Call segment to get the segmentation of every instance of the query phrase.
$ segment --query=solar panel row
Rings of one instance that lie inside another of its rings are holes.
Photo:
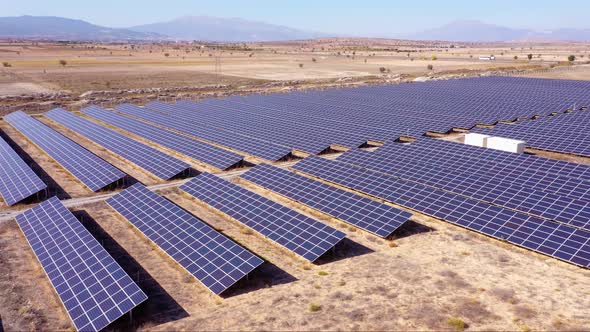
[[[17,222],[75,326],[77,331],[99,331],[147,299],[147,296],[75,217],[55,196],[16,217]]]
[[[130,138],[111,129],[99,125],[86,119],[77,116],[62,109],[55,109],[44,114],[49,118],[69,129],[87,138],[97,144],[144,169],[162,179],[168,180],[185,171],[190,168],[189,164],[184,162],[154,148]]]
[[[296,164],[293,169],[336,184],[374,196],[472,230],[576,265],[590,267],[590,232],[554,222],[545,220],[467,198],[424,186],[417,183],[402,181],[389,176],[336,161],[332,161],[316,157],[309,157]]]
[[[93,191],[97,191],[125,177],[125,173],[122,172],[74,142],[47,126],[22,112],[18,111],[5,116],[4,119],[57,162],[90,189]]]
[[[5,140],[0,137],[0,194],[9,207],[47,188],[47,186],[31,169],[9,145]]]
[[[244,179],[318,210],[381,237],[386,238],[405,223],[413,215],[409,213],[358,195],[288,171],[268,164],[260,164],[241,176]]]
[[[96,106],[91,106],[81,111],[82,113],[90,116],[103,122],[121,129],[165,147],[222,170],[226,170],[235,166],[240,165],[243,161],[243,157],[238,154],[198,141],[182,135],[129,118],[113,112],[102,109]]]
[[[276,203],[255,193],[242,188],[237,185],[208,173],[202,173],[179,188],[197,199],[222,212],[248,227],[298,255],[312,262],[316,260],[343,239],[347,235],[337,230],[307,217],[289,208]]]
[[[107,203],[150,240],[156,244],[187,271],[215,294],[220,294],[262,264],[262,260],[200,220],[166,199],[152,192],[141,184],[136,184],[106,201]]]

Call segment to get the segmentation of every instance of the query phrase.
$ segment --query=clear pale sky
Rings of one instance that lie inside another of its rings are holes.
[[[528,28],[536,30],[545,30],[568,27],[575,28],[590,28],[590,0],[565,1],[553,0],[441,0],[398,1],[394,0],[273,0],[217,0],[199,1],[177,0],[18,0],[10,1],[10,5],[2,6],[1,16],[42,15],[83,19],[95,24],[113,27],[124,27],[169,20],[180,16],[195,15],[203,15],[223,17],[237,17],[309,30],[338,34],[372,36],[395,36],[441,26],[452,21],[470,19],[517,28]]]

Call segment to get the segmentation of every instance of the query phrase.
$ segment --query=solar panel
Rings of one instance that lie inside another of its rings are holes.
[[[492,237],[586,268],[590,267],[590,232],[555,222],[545,220],[478,201],[421,185],[417,183],[398,180],[389,176],[336,161],[332,161],[317,157],[309,157],[297,163],[293,168],[297,170],[333,183],[377,197]]]
[[[220,294],[262,264],[262,260],[200,220],[166,199],[152,192],[144,186],[138,183],[107,200],[108,204],[131,223],[136,228],[149,239],[156,244],[187,271],[215,294]]]
[[[45,114],[48,118],[85,137],[116,154],[153,174],[161,179],[168,180],[185,171],[190,168],[190,165],[161,151],[140,142],[134,140],[122,134],[75,115],[62,109],[54,109]]]
[[[346,234],[299,213],[230,182],[208,173],[202,173],[179,188],[201,201],[222,212],[248,227],[309,261],[313,262],[333,247],[346,236]]]
[[[268,164],[260,164],[241,176],[244,179],[278,193],[320,211],[379,236],[385,238],[391,235],[396,229],[400,227],[410,218],[412,214],[352,193],[288,171]]]
[[[16,217],[17,222],[75,326],[77,331],[99,331],[147,299],[145,294],[89,232],[57,198],[54,197]]]
[[[102,109],[96,106],[91,106],[81,111],[82,113],[93,117],[108,124],[127,131],[133,134],[161,145],[165,147],[217,168],[221,170],[225,170],[241,164],[244,158],[240,155],[190,138],[170,131],[147,124],[113,112]]]
[[[97,191],[125,177],[125,173],[122,172],[74,142],[49,127],[20,111],[5,116],[4,119],[57,162],[92,191]]]
[[[47,185],[36,175],[20,157],[8,144],[5,140],[0,137],[0,194],[9,207],[28,197],[46,189]]]

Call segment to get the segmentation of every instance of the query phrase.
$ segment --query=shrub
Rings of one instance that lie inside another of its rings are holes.
[[[312,62],[315,62],[313,63],[317,62],[317,59],[316,58],[312,58]]]
[[[166,57],[169,57],[171,55],[168,53],[164,53],[165,58]]]
[[[303,68],[304,64],[303,63],[299,63],[299,67],[302,68]]]
[[[64,68],[67,64],[67,61],[62,59],[63,60],[59,60],[59,64],[63,66]]]
[[[513,60],[518,60],[518,56],[515,55],[513,58],[515,59]]]
[[[452,326],[453,327],[455,331],[463,331],[465,328],[465,322],[460,318],[456,317],[452,317],[447,320],[448,324]]]
[[[325,276],[329,275],[329,273],[325,271],[319,271],[318,274],[320,276]]]
[[[533,54],[528,54],[527,56],[528,60],[532,60],[533,56]]]
[[[431,59],[434,61],[436,61],[438,59],[437,56],[433,55]]]
[[[3,62],[2,65],[3,63],[3,67],[11,67],[12,65],[11,64],[7,62]]]
[[[576,57],[575,55],[572,55],[568,56],[568,61],[570,62],[574,62],[576,58]]]
[[[384,73],[388,70],[384,67],[380,67],[379,70],[381,73]]]
[[[312,303],[309,306],[309,310],[312,312],[317,312],[321,310],[322,308],[322,306],[318,304]]]
[[[427,67],[428,70],[433,70],[433,65],[431,64],[430,63]]]

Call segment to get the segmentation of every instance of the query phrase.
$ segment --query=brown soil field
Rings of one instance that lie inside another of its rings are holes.
[[[590,47],[582,44],[546,45],[476,45],[468,44],[455,47],[426,47],[420,43],[394,48],[383,41],[374,41],[372,46],[352,46],[343,41],[308,41],[299,43],[275,44],[254,44],[238,49],[194,45],[154,44],[123,45],[81,44],[64,45],[48,43],[0,43],[0,61],[11,67],[0,67],[0,95],[29,94],[36,92],[61,91],[78,95],[90,90],[114,90],[161,87],[196,86],[206,84],[226,84],[239,85],[277,81],[348,78],[382,75],[381,66],[389,75],[400,74],[420,76],[433,74],[426,66],[432,64],[435,72],[481,70],[491,70],[502,67],[525,68],[532,66],[545,67],[566,60],[569,54],[577,54],[580,63],[587,59]],[[493,62],[480,61],[479,56],[495,55],[497,60]],[[529,62],[526,56],[533,53],[533,59]],[[60,65],[60,60],[66,60],[66,66]]]

